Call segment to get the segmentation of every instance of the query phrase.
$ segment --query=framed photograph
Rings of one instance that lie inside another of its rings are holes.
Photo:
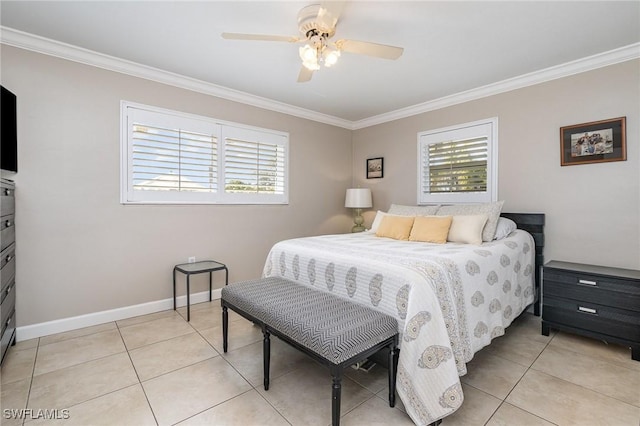
[[[560,132],[561,166],[618,161],[626,161],[626,117],[617,118],[561,127]]]
[[[383,178],[383,157],[379,157],[377,158],[373,158],[367,159],[366,167],[367,173],[367,179],[376,178]]]

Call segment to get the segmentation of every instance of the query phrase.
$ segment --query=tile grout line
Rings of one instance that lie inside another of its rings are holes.
[[[199,412],[193,414],[185,418],[180,420],[175,423],[173,423],[173,425],[177,425],[188,420],[193,418],[205,412],[228,402],[245,394],[255,389],[251,388],[246,391],[242,392],[241,393],[220,402],[216,404],[206,408]]]
[[[233,397],[205,409],[200,412],[181,420],[179,423],[184,421],[220,405],[236,398],[249,392],[254,391],[270,406],[271,406],[277,414],[290,425],[293,425],[288,420],[270,401],[266,399],[246,377],[224,356],[224,353],[220,353],[206,337],[202,335],[201,331],[196,328],[188,322],[184,316],[179,312],[178,312],[185,322],[187,322],[204,341],[218,354],[217,356],[224,360],[242,379],[246,381],[250,388],[246,391]],[[233,350],[235,350],[243,348],[259,342],[254,342]],[[230,349],[228,352],[232,352]]]
[[[593,357],[598,359],[598,361],[619,368],[621,368],[632,371],[636,373],[640,373],[638,369],[608,359],[597,355]],[[560,348],[567,351],[580,355],[585,355],[585,353],[578,350],[574,350],[571,345],[561,345]],[[623,345],[612,344],[604,340],[593,338],[588,338],[589,340],[598,341],[603,343],[608,346],[611,345],[623,347],[627,347]],[[583,337],[576,334],[565,333],[576,337]],[[554,337],[559,334],[563,331],[557,331],[554,335]],[[631,353],[630,348],[626,348],[629,349],[629,359],[631,359]]]
[[[513,391],[531,368],[531,367],[536,361],[540,356],[547,348],[555,336],[555,334],[545,343],[544,347],[531,363],[529,366],[527,366],[511,360],[497,353],[491,353],[491,355],[527,368],[522,375],[516,382],[503,399],[499,398],[492,394],[476,387],[468,383],[464,384],[471,387],[492,397],[500,400],[500,403],[496,409],[492,413],[488,420],[483,424],[486,426],[504,403],[510,404],[506,400]],[[556,424],[548,420],[540,417],[518,406],[515,405],[513,406],[524,411],[538,418],[540,418],[550,423]]]
[[[252,384],[252,389],[271,407],[273,408],[275,412],[277,412],[279,416],[283,418],[289,425],[293,426],[293,424],[285,417],[283,413],[282,413],[261,393]]]
[[[39,343],[39,346],[43,347],[70,341],[75,339],[84,338],[94,335],[108,332],[113,331],[117,328],[117,324],[113,329],[102,330],[76,336],[68,337],[69,338],[64,338],[60,340],[47,343]],[[69,331],[40,337],[39,340],[45,337],[49,337],[58,334],[70,333],[77,330],[69,330]],[[115,323],[115,321],[110,321],[110,322],[99,324],[95,326],[83,327],[84,328],[89,328],[103,326],[110,323]]]
[[[116,328],[125,347],[126,352],[138,380],[138,384],[143,392],[145,399],[154,419],[157,426],[159,423],[155,412],[152,407],[145,389],[143,385],[138,372],[136,368],[128,348],[121,333],[119,326],[116,321]]]
[[[36,347],[36,353],[35,353],[33,365],[30,379],[29,384],[29,388],[28,390],[24,408],[25,408],[26,410],[29,405],[29,401],[31,396],[31,392],[33,384],[35,369],[39,349],[40,345],[40,338],[38,338],[38,341]],[[24,424],[26,420],[26,417],[22,419],[21,425],[25,425]]]
[[[527,368],[523,374],[517,381],[504,398],[499,406],[489,419],[485,425],[488,423],[502,405],[505,403],[512,405],[525,412],[550,423],[557,425],[556,423],[548,419],[539,416],[523,408],[506,401],[506,400],[511,394],[526,375],[530,370],[539,371],[531,368],[549,346],[556,335],[555,333],[544,346],[544,347]],[[500,357],[504,359],[506,358]]]
[[[557,331],[546,346],[544,350],[539,355],[531,366],[527,371],[531,370],[565,382],[572,385],[579,387],[590,392],[592,392],[602,396],[606,398],[609,398],[633,407],[640,408],[640,406],[620,399],[616,397],[606,394],[598,390],[588,387],[584,385],[573,382],[538,369],[533,368],[533,365],[546,349],[550,346],[551,342],[560,333]],[[614,363],[612,363],[605,359],[598,357],[599,361],[617,367],[624,368],[634,372],[638,372],[634,369],[630,368]],[[561,346],[561,348],[570,352],[583,355],[582,353]]]
[[[91,362],[107,358],[111,356],[118,355],[126,352],[126,346],[123,341],[123,345],[125,347],[125,351],[103,356],[76,364],[54,370],[37,375],[42,377],[43,375],[71,368]],[[133,384],[98,395],[91,398],[80,401],[65,408],[69,409],[82,404],[113,393],[135,385]],[[27,407],[32,388],[32,384],[35,377],[35,368],[40,347],[40,343],[38,340],[38,344],[36,347],[36,359],[35,357],[31,377],[31,381],[28,394]],[[65,340],[71,340],[77,338],[86,337],[95,334],[103,333],[101,332],[92,333],[84,335]],[[116,323],[116,328],[121,339],[123,338],[120,334]],[[23,426],[26,422],[26,417],[23,421]],[[105,330],[109,332],[113,330]],[[47,346],[48,344],[42,345]]]
[[[246,391],[218,403],[190,416],[180,420],[176,423],[179,423],[203,413],[208,410],[209,410],[248,392],[254,389],[253,385],[223,357],[213,345],[202,335],[198,329],[193,326],[178,310],[175,311],[177,315],[190,326],[194,333],[188,333],[182,336],[193,334],[198,334],[213,350],[217,355],[170,371],[164,373],[146,380],[144,381],[154,380],[158,378],[192,366],[199,363],[218,357],[222,359],[239,375],[243,378],[251,388]],[[127,353],[132,364],[140,385],[145,396],[147,403],[157,425],[160,424],[152,407],[146,392],[142,381],[139,376],[132,359],[131,358],[130,350],[127,349]],[[166,342],[180,336],[170,338],[136,348],[130,349],[135,350],[158,343]],[[277,412],[282,416],[279,411]]]

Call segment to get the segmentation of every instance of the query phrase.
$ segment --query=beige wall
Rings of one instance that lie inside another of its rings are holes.
[[[352,132],[322,124],[2,45],[2,83],[18,94],[19,173],[13,177],[17,185],[17,222],[18,326],[23,326],[171,298],[171,267],[191,256],[221,260],[230,267],[232,281],[260,276],[267,252],[273,243],[284,238],[348,231],[352,214],[343,207],[345,189],[355,183],[373,188],[375,209],[387,209],[390,203],[416,204],[416,136],[417,132],[495,116],[499,117],[499,198],[506,200],[504,211],[543,212],[547,215],[546,259],[559,259],[640,269],[640,150],[639,143],[640,91],[640,61],[633,61]],[[290,132],[290,204],[286,206],[124,206],[119,203],[119,106],[122,99],[282,131]],[[627,162],[560,167],[558,131],[561,126],[621,116],[627,116]],[[384,179],[365,180],[365,158],[384,156]],[[199,279],[191,292],[204,291],[204,280]],[[370,224],[374,210],[365,215]]]
[[[253,107],[2,45],[2,83],[18,96],[19,173],[13,177],[17,186],[17,325],[22,326],[170,298],[173,264],[186,262],[188,256],[215,259],[228,264],[231,281],[260,277],[267,253],[272,243],[285,238],[347,231],[351,222],[350,212],[344,208],[344,194],[351,181],[351,131]],[[126,206],[119,203],[119,125],[121,99],[290,133],[290,204],[282,206],[235,206],[209,205],[187,206]],[[206,289],[205,279],[199,279],[191,293]],[[217,278],[218,287],[222,282],[223,274]]]
[[[416,178],[417,132],[497,116],[499,121],[499,199],[505,200],[504,211],[519,212],[541,212],[546,214],[545,258],[640,269],[640,60],[628,62],[486,98],[355,131],[353,135],[353,166],[355,183],[372,188],[375,209],[386,210],[391,203],[416,204]],[[560,167],[559,127],[622,116],[627,117],[627,161]],[[365,158],[384,156],[384,179],[365,180]],[[374,211],[367,213],[366,224],[371,222]]]

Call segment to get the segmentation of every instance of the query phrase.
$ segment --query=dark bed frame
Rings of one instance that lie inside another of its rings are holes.
[[[541,310],[541,279],[542,267],[544,263],[544,245],[545,239],[544,234],[545,214],[541,213],[501,213],[501,216],[512,220],[516,223],[517,227],[530,233],[533,237],[535,244],[535,297],[533,306],[535,316],[540,316]]]

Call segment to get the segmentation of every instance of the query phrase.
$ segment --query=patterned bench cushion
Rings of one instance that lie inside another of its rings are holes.
[[[261,321],[269,327],[283,334],[332,363],[337,365],[390,338],[399,332],[397,322],[393,317],[370,308],[319,290],[278,277],[270,277],[231,284],[222,289],[222,299],[232,305]]]

